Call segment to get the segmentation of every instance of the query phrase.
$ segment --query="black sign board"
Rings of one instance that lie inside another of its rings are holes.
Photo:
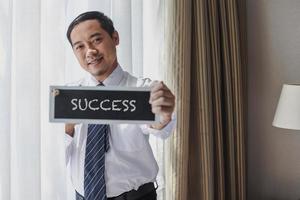
[[[102,86],[89,87],[59,86],[50,86],[50,122],[82,123],[152,123],[157,120],[157,116],[152,113],[150,103],[149,105],[150,88],[129,87],[100,87]]]

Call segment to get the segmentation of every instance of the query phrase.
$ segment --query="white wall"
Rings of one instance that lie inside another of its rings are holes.
[[[248,180],[247,196],[249,200],[269,199],[276,200],[300,199],[300,131],[293,131],[275,128],[271,126],[281,89],[283,83],[296,83],[300,84],[300,0],[247,0],[247,7],[248,61],[248,140],[247,144],[248,154],[247,166]]]

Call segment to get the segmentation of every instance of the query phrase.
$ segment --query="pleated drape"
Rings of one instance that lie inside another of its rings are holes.
[[[166,43],[165,54],[166,82],[173,90],[176,96],[176,110],[178,122],[176,131],[166,144],[166,200],[172,200],[198,199],[209,200],[215,199],[242,200],[246,198],[246,178],[245,165],[246,161],[245,146],[245,137],[246,123],[245,119],[246,105],[246,55],[245,46],[246,42],[245,25],[245,1],[230,0],[226,1],[216,0],[176,0],[166,1],[165,8],[165,33]]]
[[[190,100],[190,58],[191,50],[190,46],[191,24],[191,1],[180,1],[166,0],[164,3],[164,11],[165,9],[164,17],[165,23],[164,27],[165,39],[165,44],[163,62],[165,69],[165,79],[168,86],[170,86],[171,90],[175,92],[177,100],[176,105],[177,118],[178,122],[175,132],[171,139],[166,142],[165,149],[165,157],[167,161],[165,162],[166,186],[166,199],[174,200],[187,198],[188,160],[188,141],[189,120]]]

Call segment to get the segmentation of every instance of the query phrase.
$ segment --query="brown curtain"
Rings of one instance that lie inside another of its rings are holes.
[[[166,200],[209,200],[216,199],[241,200],[246,199],[245,138],[246,123],[245,119],[246,105],[246,55],[245,46],[246,42],[245,23],[245,0],[166,0],[164,5],[165,15],[165,31],[166,44],[165,53],[166,81],[176,95],[177,128],[173,136],[167,141],[166,150]]]

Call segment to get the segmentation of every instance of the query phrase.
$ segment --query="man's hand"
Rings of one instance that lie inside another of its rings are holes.
[[[161,81],[156,81],[151,84],[151,90],[149,103],[150,103],[152,107],[152,111],[154,114],[158,114],[160,118],[160,122],[152,125],[150,126],[155,129],[159,129],[159,130],[163,128],[170,122],[172,118],[172,114],[174,110],[175,104],[175,97],[168,87]]]
[[[65,124],[65,133],[71,136],[72,138],[74,135],[75,129],[74,128],[76,124]]]

